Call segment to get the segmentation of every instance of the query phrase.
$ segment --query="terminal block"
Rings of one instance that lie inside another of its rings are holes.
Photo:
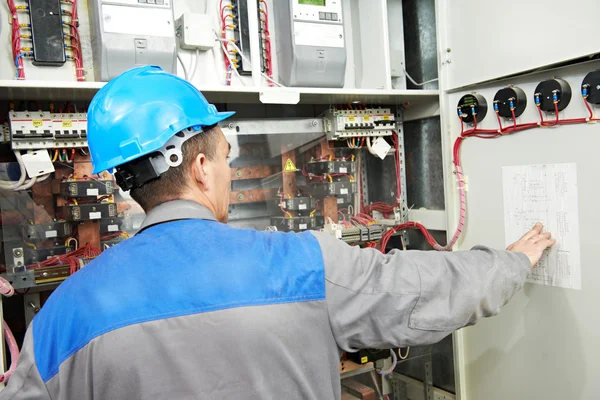
[[[396,128],[396,121],[395,116],[389,108],[369,108],[361,110],[347,109],[348,110],[335,109],[329,110],[325,115],[325,129],[328,140],[337,140],[361,137],[370,137],[391,136]]]
[[[93,180],[71,181],[66,180],[64,181],[53,181],[53,190],[54,194],[59,194],[65,197],[71,198],[92,197],[110,195],[114,194],[114,184],[112,180]]]
[[[105,218],[100,220],[100,234],[109,234],[121,231],[121,227],[123,224],[123,218],[119,217],[113,218]]]
[[[315,196],[323,197],[334,196],[343,196],[351,194],[356,193],[357,190],[357,186],[356,182],[331,182],[327,183],[320,183],[310,184],[308,187],[311,193]]]
[[[54,246],[50,247],[31,249],[25,249],[25,256],[26,264],[30,264],[43,261],[54,256],[67,254],[75,250],[71,247],[67,246]]]
[[[317,219],[314,217],[304,216],[299,217],[271,217],[271,226],[276,226],[278,231],[289,232],[291,231],[298,232],[315,229],[317,228]]]
[[[56,238],[65,238],[71,236],[73,232],[71,224],[65,221],[57,221],[44,224],[28,224],[23,226],[23,232],[28,241],[38,241]]]
[[[116,217],[117,213],[117,208],[115,203],[94,203],[90,204],[68,205],[62,207],[64,218],[69,221],[74,221],[97,220],[104,218]]]
[[[43,149],[66,148],[82,148],[87,147],[87,113],[64,113],[60,114],[43,111],[30,111],[18,112],[12,111],[9,113],[10,129],[10,137],[12,149]]]
[[[350,243],[367,242],[380,240],[383,233],[383,227],[380,225],[358,226],[346,227],[340,224],[326,224],[323,230],[331,234],[337,238],[345,242]]]
[[[356,166],[355,162],[349,161],[312,161],[306,164],[306,171],[310,174],[316,175],[333,174],[354,174],[356,171]]]

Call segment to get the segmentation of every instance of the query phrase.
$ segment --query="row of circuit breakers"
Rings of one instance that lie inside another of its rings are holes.
[[[554,78],[542,82],[537,85],[533,95],[536,107],[545,112],[554,113],[556,109],[563,111],[570,103],[572,96],[571,86],[564,79]],[[516,118],[523,114],[527,106],[527,96],[521,88],[511,86],[499,90],[495,95],[493,103],[494,110],[501,118]],[[459,101],[457,107],[458,116],[466,123],[471,123],[475,121],[480,122],[487,116],[488,106],[486,99],[480,94],[473,93],[463,96]],[[588,103],[595,105],[600,105],[600,70],[588,73],[581,84],[581,94]]]

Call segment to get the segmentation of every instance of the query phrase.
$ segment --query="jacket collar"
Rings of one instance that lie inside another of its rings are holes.
[[[202,205],[193,201],[185,200],[174,200],[162,204],[154,208],[148,213],[141,226],[139,232],[151,226],[177,220],[194,219],[201,219],[205,220],[216,221],[216,217],[214,215],[209,209]]]

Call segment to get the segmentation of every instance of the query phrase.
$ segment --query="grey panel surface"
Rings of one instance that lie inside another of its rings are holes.
[[[461,399],[476,400],[529,400],[534,399],[557,400],[590,400],[598,398],[597,380],[600,375],[600,342],[598,338],[599,325],[597,306],[600,301],[600,271],[598,267],[597,234],[600,218],[598,207],[600,172],[596,155],[600,142],[600,126],[596,124],[584,124],[527,131],[493,140],[467,139],[462,149],[464,172],[468,179],[467,202],[468,206],[467,227],[460,248],[465,249],[479,243],[501,248],[505,247],[504,234],[502,167],[507,166],[554,163],[576,163],[579,195],[579,223],[582,275],[582,290],[565,289],[529,284],[503,310],[499,316],[483,321],[475,327],[466,328],[458,338],[458,347],[465,360],[459,371],[465,383]],[[600,67],[598,62],[500,82],[491,86],[480,87],[476,90],[491,101],[496,91],[509,83],[519,86],[531,97],[538,82],[556,76],[568,80],[576,94],[584,75]],[[561,118],[585,117],[587,112],[579,95],[574,96],[571,105],[561,114]],[[448,113],[454,138],[460,130],[458,119],[452,111],[463,92],[448,96]],[[530,104],[519,123],[539,121],[535,107]],[[481,124],[481,128],[492,129],[498,126],[493,114]],[[456,201],[447,208],[454,210]]]
[[[419,82],[424,82],[438,77],[436,29],[435,0],[409,0],[402,2],[403,11],[406,69],[413,79]],[[416,86],[407,79],[407,89],[438,89],[438,82],[434,82],[421,86]]]

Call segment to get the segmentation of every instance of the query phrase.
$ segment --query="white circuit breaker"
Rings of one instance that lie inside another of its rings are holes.
[[[388,108],[367,108],[363,109],[330,109],[325,115],[325,130],[328,140],[336,140],[352,138],[372,137],[391,136],[397,127],[394,113]]]
[[[95,73],[97,81],[107,81],[134,67],[144,65],[156,65],[168,72],[173,73],[176,69],[176,49],[175,26],[173,14],[173,0],[92,0],[89,5],[90,13],[91,34]]]
[[[284,85],[298,87],[333,87],[340,88],[344,86],[346,62],[346,47],[344,29],[344,20],[342,10],[342,0],[283,0],[275,3],[275,7],[277,22],[276,26],[278,43],[277,50],[279,73],[280,79]]]

